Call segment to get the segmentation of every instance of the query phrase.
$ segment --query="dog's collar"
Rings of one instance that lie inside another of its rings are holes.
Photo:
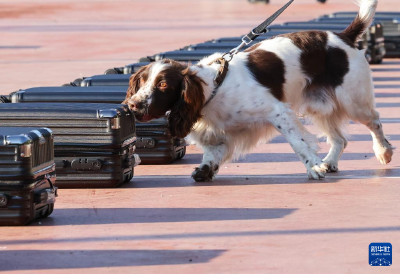
[[[229,62],[223,58],[218,58],[208,64],[209,65],[211,65],[215,63],[218,64],[220,64],[220,67],[215,77],[213,82],[215,87],[209,98],[204,105],[204,107],[216,96],[218,89],[222,84],[226,76],[229,69]]]

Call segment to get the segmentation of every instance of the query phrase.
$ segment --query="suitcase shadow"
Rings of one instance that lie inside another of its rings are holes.
[[[192,222],[217,221],[248,220],[264,220],[284,218],[297,210],[294,208],[70,208],[60,209],[56,208],[50,217],[33,222],[31,226],[41,226],[82,225],[105,224],[142,223],[159,223]]]

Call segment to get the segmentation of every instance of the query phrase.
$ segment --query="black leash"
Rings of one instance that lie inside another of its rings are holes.
[[[242,43],[237,47],[228,52],[224,53],[221,58],[215,60],[208,65],[215,63],[220,64],[220,68],[215,78],[214,79],[214,83],[215,87],[210,97],[206,102],[203,107],[205,107],[215,96],[220,85],[222,84],[229,69],[229,61],[231,61],[234,55],[238,53],[245,45],[248,45],[254,41],[257,37],[266,32],[266,28],[291,4],[294,0],[291,0],[271,16],[258,26],[250,31],[249,33],[242,38]],[[224,57],[228,55],[228,59]]]
[[[267,27],[295,0],[291,0],[262,23],[260,25],[253,29],[246,35],[242,38],[242,43],[237,47],[228,52],[227,52],[222,56],[223,58],[227,55],[229,55],[228,59],[227,60],[228,62],[232,60],[233,56],[239,52],[241,48],[242,48],[246,45],[248,45],[254,41],[257,37],[266,32]]]

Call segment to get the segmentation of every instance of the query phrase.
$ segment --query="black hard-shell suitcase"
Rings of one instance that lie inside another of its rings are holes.
[[[129,84],[129,80],[131,75],[127,74],[108,74],[104,75],[96,75],[84,78],[80,85],[81,87],[98,86],[125,86],[125,89],[128,84]]]
[[[185,154],[186,149],[184,139],[176,138],[172,137],[167,129],[168,122],[166,118],[162,118],[156,120],[144,123],[136,122],[136,132],[137,136],[136,153],[141,157],[141,164],[167,164],[176,159],[182,158]],[[98,101],[105,100],[109,100],[108,103],[117,103],[123,101],[126,96],[126,87],[103,87],[97,86],[95,87],[84,87],[80,88],[66,87],[52,87],[32,88],[13,93],[10,95],[12,102],[56,102],[65,101],[77,103],[82,103],[86,102],[90,103],[94,100]],[[107,96],[102,96],[103,92]]]
[[[57,177],[57,184],[59,188],[115,187],[130,180],[133,176],[135,162],[134,151],[136,139],[135,130],[135,118],[126,105],[113,104],[77,103],[16,103],[14,104],[0,104],[0,115],[3,125],[8,126],[23,127],[27,126],[48,127],[53,130],[55,143],[55,158]]]
[[[53,136],[51,130],[46,128],[29,128],[7,127],[0,127],[0,225],[25,225],[37,218],[49,216],[53,211],[57,189],[55,186],[55,173]]]
[[[168,164],[174,161],[174,160],[183,158],[186,152],[186,144],[184,139],[175,138],[170,135],[168,128],[168,121],[166,117],[143,123],[136,122],[137,140],[136,144],[138,153],[139,154],[143,164]]]
[[[140,63],[135,63],[127,65],[124,67],[118,67],[106,70],[104,74],[133,74],[135,73],[142,67],[149,64],[149,62],[144,62]]]
[[[165,59],[172,59],[176,61],[189,62],[196,62],[202,59],[207,56],[214,54],[217,51],[213,50],[202,50],[194,51],[180,50],[176,50],[174,51],[170,51],[156,54],[152,56],[147,57],[152,61],[157,61]]]
[[[127,80],[124,86],[100,86],[80,88],[72,87],[39,87],[24,89],[11,93],[8,99],[13,103],[32,103],[36,102],[41,103],[50,102],[67,103],[103,103],[120,104],[125,98],[127,90],[128,80]]]

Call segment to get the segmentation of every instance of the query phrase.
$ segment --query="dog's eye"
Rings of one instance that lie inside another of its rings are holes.
[[[165,81],[161,81],[158,85],[159,88],[167,88],[168,85],[167,84]]]

